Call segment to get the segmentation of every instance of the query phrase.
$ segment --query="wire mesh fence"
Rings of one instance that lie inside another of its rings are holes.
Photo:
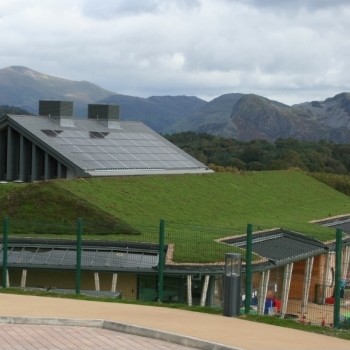
[[[170,222],[166,222],[165,239],[166,243],[172,246],[171,254],[169,257],[169,262],[178,263],[208,264],[223,263],[225,254],[233,251],[243,253],[241,248],[234,246],[229,246],[223,242],[223,238],[228,238],[234,236],[244,236],[246,231],[246,227],[232,227],[228,228],[216,227],[207,227],[195,225],[189,225]]]
[[[293,319],[300,323],[350,328],[350,274],[349,270],[350,248],[350,236],[335,228],[312,225],[308,228],[298,226],[269,228],[256,224],[245,227],[206,227],[165,221],[164,230],[160,229],[160,222],[153,222],[148,225],[133,225],[122,223],[116,226],[105,224],[101,225],[95,220],[77,220],[73,222],[57,223],[4,219],[1,250],[2,266],[2,285],[41,288],[45,290],[67,290],[78,294],[86,290],[146,301],[156,301],[215,307],[222,310],[225,306],[225,256],[229,253],[241,254],[242,260],[242,274],[240,278],[240,292],[239,313],[249,313]],[[337,243],[336,234],[341,232],[341,238]],[[250,226],[252,235],[247,234]],[[251,249],[251,257],[246,253]]]
[[[253,251],[261,257],[253,263],[251,306],[253,312],[264,315],[272,315],[295,320],[304,324],[313,324],[323,326],[340,326],[344,328],[350,328],[350,292],[349,259],[350,248],[349,236],[338,229],[330,228],[326,229],[314,227],[307,233],[284,228],[267,229],[254,225],[260,229],[255,231],[252,239]]]

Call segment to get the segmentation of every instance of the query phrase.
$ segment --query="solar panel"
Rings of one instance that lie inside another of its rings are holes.
[[[82,269],[95,268],[99,270],[107,270],[111,268],[114,270],[119,270],[135,268],[143,268],[150,269],[158,264],[158,253],[154,251],[136,249],[134,250],[130,249],[126,250],[122,248],[112,247],[107,250],[101,247],[92,247],[90,248],[84,247],[81,256]],[[13,267],[26,265],[26,267],[57,268],[61,269],[68,268],[74,268],[76,264],[76,251],[74,246],[58,247],[52,244],[48,244],[44,247],[41,245],[35,246],[31,245],[30,247],[25,244],[17,243],[15,247],[9,247],[8,260],[8,264]]]
[[[42,132],[46,135],[51,137],[55,137],[59,135],[62,131],[63,130],[42,130]]]
[[[106,124],[93,119],[76,119],[68,126],[61,126],[59,120],[47,117],[25,116],[11,116],[15,121],[50,147],[55,150],[78,167],[90,173],[96,170],[123,170],[134,169],[147,170],[158,169],[171,170],[176,169],[185,171],[195,169],[200,172],[207,172],[207,167],[175,146],[143,124],[138,122],[120,122],[120,129],[110,129]]]

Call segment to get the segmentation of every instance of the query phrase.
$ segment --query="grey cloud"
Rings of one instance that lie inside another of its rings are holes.
[[[239,0],[243,3],[247,4],[251,4],[257,7],[268,8],[277,8],[282,10],[285,9],[292,9],[296,10],[302,8],[313,10],[344,5],[349,5],[349,0]]]
[[[115,92],[140,96],[175,94],[198,95],[209,99],[224,93],[235,92],[255,93],[287,103],[324,98],[349,89],[350,53],[350,43],[348,36],[350,29],[350,6],[338,7],[348,2],[328,0],[336,6],[327,6],[324,1],[310,2],[314,9],[323,9],[312,13],[302,9],[305,1],[241,0],[124,0],[66,0],[43,2],[39,0],[0,0],[0,12],[6,17],[6,21],[0,21],[0,35],[3,53],[0,58],[0,66],[24,65],[42,72],[70,79],[90,81]],[[293,5],[297,10],[291,16]]]
[[[190,1],[186,0],[141,0],[120,0],[108,1],[84,0],[83,3],[83,14],[89,17],[95,18],[108,19],[128,15],[137,15],[147,13],[160,13],[172,9],[177,8],[181,10],[189,10],[200,6],[200,0],[194,0]]]
[[[83,0],[83,14],[89,17],[107,19],[125,15],[145,13],[150,13],[156,10],[159,4],[159,0],[149,0],[145,1],[135,0],[123,0],[105,1],[87,0]]]
[[[312,18],[303,12],[292,18],[287,15],[279,16],[272,12],[260,11],[238,6],[236,2],[220,0],[213,3],[203,1],[194,14],[178,5],[177,9],[183,11],[176,15],[168,12],[154,14],[149,22],[134,23],[139,28],[118,44],[122,53],[119,62],[105,64],[103,73],[96,74],[93,80],[115,91],[139,95],[166,94],[197,94],[210,97],[228,92],[252,92],[267,96],[285,96],[284,103],[294,103],[305,94],[302,101],[307,99],[306,94],[313,97],[324,96],[326,90],[347,89],[349,65],[346,58],[349,46],[345,39],[348,25],[346,13],[340,15],[334,7],[322,13],[316,13]],[[183,64],[173,71],[170,66],[179,57],[183,57]],[[337,25],[333,24],[337,16]],[[111,81],[115,84],[113,89]]]

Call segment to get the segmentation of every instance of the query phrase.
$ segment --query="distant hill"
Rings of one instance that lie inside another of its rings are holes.
[[[322,139],[343,142],[350,142],[350,128],[340,127],[336,124],[322,122],[318,119],[316,111],[312,114],[308,109],[309,105],[288,106],[284,104],[259,96],[251,94],[225,94],[209,102],[189,118],[182,120],[173,126],[171,132],[188,131],[192,131],[200,133],[206,133],[223,137],[234,138],[245,141],[255,139],[275,140],[279,138],[293,138],[314,141]]]
[[[142,121],[150,127],[160,133],[165,133],[169,131],[169,126],[172,125],[180,120],[188,118],[200,108],[207,104],[207,102],[196,97],[190,96],[153,96],[148,98],[144,98],[122,95],[119,94],[111,96],[99,101],[101,103],[116,104],[120,106],[120,116],[122,120]]]
[[[19,66],[12,66],[0,70],[0,105],[9,105],[19,107],[34,113],[38,113],[38,101],[41,99],[66,100],[75,102],[75,113],[80,116],[87,115],[83,111],[87,103],[92,103],[96,101],[107,97],[115,93],[101,88],[96,85],[86,81],[74,81],[60,78],[41,73],[25,67]]]
[[[207,102],[196,97],[182,96],[153,96],[148,98],[144,98],[124,95],[109,91],[87,81],[74,81],[44,74],[22,66],[12,66],[0,70],[0,104],[14,106],[27,110],[32,113],[38,113],[38,101],[42,99],[65,100],[74,101],[75,116],[83,117],[87,115],[87,103],[104,103],[117,104],[121,106],[121,119],[128,120],[142,121],[153,129],[159,132],[167,132],[170,125],[182,118],[186,118]]]
[[[27,110],[32,113],[37,113],[39,99],[69,100],[74,102],[76,116],[83,117],[87,115],[87,103],[106,103],[117,104],[121,106],[121,119],[128,120],[142,121],[156,131],[165,134],[177,133],[183,131],[192,131],[241,140],[263,139],[271,141],[281,138],[295,138],[301,140],[317,141],[322,139],[338,143],[350,143],[350,93],[344,92],[323,101],[315,101],[289,106],[258,95],[234,93],[222,95],[208,102],[194,96],[155,96],[144,98],[119,94],[104,89],[92,83],[85,81],[74,81],[43,74],[25,67],[15,66],[0,69],[0,105],[14,106]]]
[[[31,114],[26,110],[23,109],[19,107],[15,107],[6,105],[0,105],[0,117],[6,114],[26,115],[27,115]]]
[[[341,93],[331,98],[328,98],[324,101],[317,101],[307,102],[299,104],[293,106],[294,109],[302,111],[307,118],[321,124],[334,129],[343,128],[350,129],[350,93]]]

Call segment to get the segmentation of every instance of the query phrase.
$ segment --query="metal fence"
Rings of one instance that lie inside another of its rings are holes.
[[[251,260],[251,272],[249,272],[250,258],[246,262],[246,281],[245,286],[247,293],[251,298],[247,297],[245,301],[245,311],[265,315],[272,315],[295,320],[303,324],[311,324],[323,326],[350,328],[350,283],[349,266],[350,252],[349,237],[340,229],[330,229],[324,232],[320,231],[309,235],[283,228],[257,230],[251,237],[247,236],[247,247],[249,240],[252,247],[253,254],[259,254],[259,258]]]
[[[270,228],[249,224],[245,227],[233,227],[223,228],[181,224],[163,220],[147,225],[128,225],[122,222],[117,225],[100,227],[99,223],[80,219],[71,223],[48,223],[5,219],[3,221],[3,234],[1,250],[2,274],[2,288],[12,286],[62,291],[66,290],[79,294],[89,290],[96,293],[134,299],[214,307],[222,311],[224,304],[225,287],[223,283],[225,270],[225,254],[238,252],[242,257],[241,294],[239,312],[292,319],[299,323],[350,329],[350,278],[349,274],[350,238],[341,228],[327,228],[315,225],[307,233],[304,228]]]

